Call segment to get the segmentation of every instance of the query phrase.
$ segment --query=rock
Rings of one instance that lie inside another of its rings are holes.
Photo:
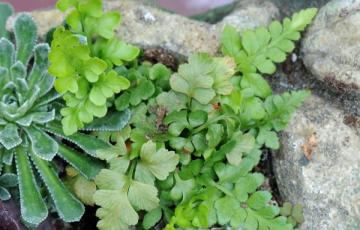
[[[106,10],[111,10],[120,11],[122,15],[122,24],[118,31],[118,36],[128,42],[144,47],[160,47],[181,55],[186,56],[195,52],[206,52],[212,54],[218,53],[219,47],[219,41],[218,37],[221,31],[219,26],[196,21],[146,5],[141,4],[137,1],[126,0],[122,1],[106,1],[104,5]],[[255,26],[268,24],[273,18],[277,16],[277,11],[274,6],[270,12],[267,8],[272,4],[263,4],[256,6],[248,1],[244,1],[242,8],[237,15],[239,18],[235,25],[240,29],[251,28]],[[37,11],[31,13],[37,22],[39,30],[38,32],[40,36],[44,36],[50,29],[60,24],[64,19],[64,14],[54,9],[53,10]],[[13,17],[8,23],[8,27],[11,28]],[[228,20],[229,24],[235,21]],[[262,14],[258,17],[256,14]]]
[[[313,24],[309,29],[304,39],[302,47],[302,52],[304,56],[304,62],[308,69],[319,79],[325,82],[336,90],[351,91],[360,92],[360,48],[359,44],[360,38],[360,0],[334,0],[322,7]]]
[[[302,204],[304,208],[305,221],[300,228],[304,230],[360,230],[360,119],[353,117],[356,122],[349,122],[347,116],[343,115],[343,112],[330,103],[316,96],[312,96],[306,102],[295,114],[288,128],[283,133],[281,139],[281,148],[278,153],[274,154],[274,170],[280,192],[284,200]],[[307,153],[309,160],[305,157]]]
[[[221,31],[225,24],[229,24],[233,25],[240,31],[247,29],[251,29],[259,26],[263,26],[269,24],[273,20],[278,19],[279,15],[279,11],[277,7],[273,3],[269,1],[255,0],[242,0],[237,3],[237,5],[232,13],[225,17],[224,17],[222,21],[218,23],[219,30]]]

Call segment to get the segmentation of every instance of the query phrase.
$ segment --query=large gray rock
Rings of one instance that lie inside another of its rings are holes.
[[[279,15],[279,10],[273,3],[269,1],[259,0],[242,0],[237,3],[235,8],[232,13],[223,18],[223,20],[218,23],[219,30],[221,31],[223,27],[227,24],[233,25],[240,31],[246,29],[250,29],[269,24],[273,20],[278,19]]]
[[[333,0],[324,6],[320,11],[313,24],[308,31],[303,42],[302,51],[304,55],[304,62],[308,69],[320,80],[337,89],[360,92],[360,48],[359,44],[360,38],[360,0]]]
[[[181,55],[186,56],[195,52],[206,52],[214,55],[219,49],[219,37],[223,24],[213,25],[196,21],[146,5],[140,4],[139,1],[123,0],[121,1],[109,1],[105,2],[105,6],[106,10],[111,10],[120,11],[122,15],[122,24],[118,31],[118,36],[128,42],[144,47],[160,47]],[[271,3],[267,3],[256,5],[250,1],[242,0],[241,11],[235,11],[236,15],[236,25],[239,30],[249,29],[261,25],[266,25],[274,18],[278,15],[276,7]],[[37,22],[40,36],[44,35],[52,28],[60,24],[64,19],[64,14],[56,10],[46,10],[31,13]],[[8,27],[11,28],[13,18],[8,23]],[[228,23],[235,23],[234,20],[227,20]]]
[[[312,96],[307,101],[296,113],[287,129],[282,135],[281,140],[282,148],[274,157],[274,169],[279,189],[284,199],[304,206],[305,223],[300,228],[304,230],[360,230],[360,149],[359,122],[350,122],[348,117],[344,116],[341,110],[331,104],[316,96]],[[312,159],[308,160],[305,156],[305,152],[312,153]]]

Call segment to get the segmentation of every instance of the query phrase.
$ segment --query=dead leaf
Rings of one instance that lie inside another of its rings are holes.
[[[313,153],[315,148],[316,148],[317,144],[316,134],[317,133],[313,132],[308,137],[305,144],[303,145],[302,146],[303,151],[305,156],[309,161],[312,160]]]

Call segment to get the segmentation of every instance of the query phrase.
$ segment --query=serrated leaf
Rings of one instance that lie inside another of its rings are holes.
[[[20,202],[21,210],[21,215],[24,220],[30,223],[37,225],[41,223],[48,215],[48,211],[46,206],[42,198],[38,187],[35,181],[34,175],[32,170],[28,159],[26,150],[22,147],[18,147],[16,151],[16,162],[17,172],[19,179]]]
[[[58,151],[59,147],[57,142],[51,137],[50,136],[40,129],[34,126],[29,126],[31,127],[24,128],[31,143],[31,148],[33,153],[44,160],[51,161],[54,157]]]
[[[112,131],[110,132],[120,131],[127,125],[131,117],[131,111],[127,109],[121,112],[114,112],[108,113],[105,117],[96,119],[89,124],[85,126],[84,130],[97,131]]]
[[[107,143],[104,141],[94,137],[94,136],[87,135],[80,133],[73,134],[69,136],[66,136],[63,132],[59,124],[54,122],[49,124],[49,125],[45,127],[46,130],[55,135],[65,139],[75,144],[85,151],[88,154],[95,157],[97,156],[97,151],[110,148],[111,146]]]
[[[104,164],[97,159],[91,157],[77,152],[65,146],[60,144],[59,147],[59,151],[58,155],[65,160],[76,169],[84,176],[88,179],[93,179],[100,171],[104,166]]]
[[[22,140],[19,135],[17,126],[11,123],[9,123],[5,125],[5,126],[0,132],[0,143],[8,150],[13,148],[21,144]]]
[[[54,202],[56,209],[61,219],[67,222],[72,222],[80,220],[85,211],[85,209],[82,203],[74,197],[74,195],[66,188],[58,177],[53,169],[49,166],[47,162],[41,159],[33,154],[31,157],[37,169],[49,192],[51,197]]]

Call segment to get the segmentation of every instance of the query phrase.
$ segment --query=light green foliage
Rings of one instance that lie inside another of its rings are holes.
[[[170,172],[174,170],[179,160],[178,156],[162,147],[158,149],[154,142],[150,141],[142,145],[138,158],[131,160],[127,155],[121,156],[115,156],[111,159],[107,159],[110,164],[110,169],[103,169],[95,179],[95,181],[99,189],[94,193],[94,200],[97,205],[101,206],[96,213],[100,220],[96,226],[100,229],[124,229],[130,225],[134,225],[138,222],[139,217],[136,211],[142,210],[151,211],[158,207],[159,203],[158,193],[157,189],[154,185],[155,178],[161,180],[166,179]],[[123,139],[118,138],[120,143]]]
[[[97,191],[94,196],[95,203],[100,206],[96,214],[100,219],[97,226],[101,229],[125,229],[139,222],[139,211],[145,214],[142,224],[143,229],[151,229],[162,218],[169,222],[165,229],[206,229],[216,225],[227,226],[237,229],[294,229],[292,225],[280,213],[279,207],[271,202],[271,194],[266,191],[257,191],[265,179],[262,174],[252,172],[253,168],[259,163],[262,146],[275,149],[280,147],[276,131],[284,129],[294,111],[308,95],[308,91],[303,91],[273,95],[270,87],[265,79],[256,72],[235,76],[236,66],[231,57],[211,57],[206,54],[196,54],[189,57],[188,63],[180,65],[178,72],[172,74],[162,64],[152,65],[145,63],[128,68],[122,67],[114,69],[121,75],[129,79],[131,87],[116,99],[114,104],[120,112],[130,107],[133,116],[127,127],[120,132],[110,132],[106,134],[97,134],[99,138],[114,143],[115,151],[100,151],[97,155],[108,162],[110,168],[102,170],[96,178]],[[228,35],[227,46],[241,47],[241,38]]]
[[[94,178],[99,172],[103,165],[100,161],[93,158],[98,150],[111,147],[108,143],[84,134],[75,134],[65,138],[84,151],[84,153],[80,153],[67,146],[62,140],[65,135],[62,130],[60,122],[56,117],[55,111],[58,105],[56,101],[61,95],[57,94],[52,88],[54,84],[54,79],[48,72],[48,60],[49,46],[45,44],[35,45],[37,32],[35,23],[29,14],[19,14],[15,20],[14,29],[15,45],[6,37],[0,37],[0,165],[5,165],[3,173],[0,177],[0,199],[10,199],[10,194],[7,188],[15,186],[17,180],[20,196],[21,218],[33,226],[39,225],[48,215],[48,208],[43,197],[47,197],[54,205],[54,209],[63,220],[70,222],[79,220],[84,212],[84,206],[62,183],[52,161],[56,155],[63,159],[79,171],[84,178],[89,179]],[[10,8],[6,5],[0,4],[0,12],[4,12]],[[1,13],[0,25],[5,25],[6,17]],[[118,116],[119,120],[124,119],[128,121],[130,117],[124,112],[124,116]],[[98,124],[96,130],[102,130]],[[1,34],[7,36],[7,32]]]
[[[224,57],[225,58],[213,58],[206,54],[197,54],[189,57],[189,63],[180,66],[178,72],[171,77],[170,82],[171,88],[176,92],[182,93],[191,98],[193,98],[202,104],[208,104],[217,94],[224,95],[229,95],[232,90],[232,85],[229,80],[234,73],[235,66],[232,59]]]
[[[50,64],[49,71],[56,78],[54,87],[59,93],[63,93],[66,107],[61,110],[63,131],[66,135],[70,135],[83,128],[87,124],[93,121],[94,117],[104,117],[107,113],[108,101],[116,94],[130,87],[130,81],[113,70],[113,66],[123,66],[125,62],[133,61],[139,53],[139,48],[126,44],[115,37],[115,30],[118,26],[120,22],[120,14],[117,12],[103,12],[101,0],[86,0],[82,1],[58,0],[57,7],[62,11],[70,10],[66,20],[70,28],[59,27],[55,30],[51,44],[51,51],[49,55]]]
[[[266,74],[271,74],[275,72],[276,68],[274,63],[279,63],[285,61],[286,57],[286,53],[289,53],[293,51],[295,47],[294,42],[300,39],[300,32],[304,30],[308,24],[310,24],[313,18],[317,14],[317,9],[313,8],[307,9],[294,14],[291,19],[286,17],[281,24],[279,21],[275,21],[270,24],[268,28],[260,27],[252,31],[246,31],[239,35],[233,27],[229,26],[225,27],[224,31],[222,35],[223,51],[224,54],[234,57],[238,66],[238,70],[244,74],[260,72]]]
[[[287,222],[291,224],[295,227],[296,227],[303,223],[304,221],[303,211],[303,207],[299,204],[293,205],[291,203],[287,202],[286,201],[280,209],[280,214],[283,216],[287,217]]]
[[[171,184],[160,184],[164,190],[161,194],[161,199],[166,203],[173,201],[176,205],[175,212],[170,212],[171,218],[167,217],[169,223],[166,227],[167,230],[180,228],[185,229],[200,229],[210,228],[215,224],[223,226],[228,226],[234,229],[293,229],[294,225],[291,217],[287,219],[279,207],[271,202],[271,194],[266,191],[257,191],[264,180],[264,176],[258,173],[251,173],[252,168],[258,164],[262,146],[274,149],[279,148],[279,141],[276,132],[284,129],[290,120],[292,112],[309,96],[309,91],[302,91],[273,95],[270,86],[260,74],[271,74],[275,72],[275,64],[284,61],[287,53],[291,52],[294,48],[294,41],[299,40],[301,31],[309,24],[316,13],[316,9],[307,9],[296,14],[290,19],[284,19],[283,24],[274,21],[268,28],[260,28],[240,34],[232,27],[226,26],[222,35],[223,53],[234,58],[239,76],[233,76],[230,80],[232,87],[230,94],[213,95],[214,85],[211,85],[211,77],[206,79],[207,85],[201,85],[201,90],[205,90],[204,98],[196,96],[188,85],[196,87],[197,82],[203,75],[198,72],[187,81],[186,74],[174,75],[173,81],[171,85],[173,90],[187,95],[190,101],[186,104],[191,111],[178,111],[170,113],[165,119],[169,127],[169,134],[176,137],[170,139],[170,146],[181,152],[186,148],[187,152],[195,153],[190,159],[185,157],[181,159],[180,171],[174,174],[174,179]],[[197,131],[208,129],[205,141],[207,148],[211,146],[213,150],[201,149],[202,154],[196,154],[192,140],[197,135]],[[208,112],[207,119],[197,119],[201,128],[190,125],[190,114],[196,112],[195,108]],[[189,60],[196,63],[196,68],[204,73],[209,72],[205,63],[210,63],[209,59],[200,58]],[[201,104],[211,103],[213,108],[221,107],[215,111],[208,107],[199,106],[195,100]],[[189,76],[196,71],[190,69],[190,63],[185,67]],[[169,210],[164,207],[163,214],[168,217]],[[212,121],[216,124],[203,125]],[[171,139],[176,139],[172,146]],[[179,71],[185,72],[180,66]],[[227,75],[223,71],[222,76]]]
[[[51,47],[49,72],[55,76],[54,88],[61,93],[66,104],[61,110],[62,122],[55,121],[43,126],[54,119],[54,114],[43,113],[15,122],[11,116],[13,108],[0,119],[0,142],[5,149],[16,148],[16,156],[22,207],[32,202],[36,204],[23,210],[25,218],[36,212],[32,222],[40,222],[48,213],[33,175],[31,161],[35,166],[48,189],[61,218],[71,222],[81,215],[83,206],[64,186],[46,160],[50,160],[57,154],[73,167],[67,170],[67,185],[83,203],[100,206],[96,213],[99,220],[96,226],[100,229],[126,229],[130,227],[151,229],[163,218],[167,223],[166,229],[203,229],[219,226],[237,229],[293,229],[294,225],[273,201],[270,192],[258,190],[264,181],[264,176],[252,170],[259,163],[263,147],[275,149],[279,148],[277,132],[285,128],[293,112],[310,93],[303,91],[273,95],[270,86],[261,74],[273,74],[276,69],[275,64],[284,61],[287,53],[293,52],[295,42],[316,13],[315,9],[304,10],[282,22],[274,22],[267,28],[260,28],[238,34],[234,28],[226,26],[222,35],[223,52],[226,57],[212,57],[205,53],[190,55],[187,63],[180,65],[174,74],[162,64],[139,63],[135,60],[140,50],[115,38],[115,31],[121,19],[117,12],[103,12],[101,0],[59,0],[57,6],[60,10],[69,12],[66,21],[68,27],[59,27],[55,30]],[[12,67],[13,59],[20,57],[24,62],[29,60],[28,49],[16,54],[12,45],[6,44],[1,49],[12,55],[7,56],[0,52],[1,64],[13,69],[10,76],[22,76],[26,68],[18,63]],[[74,154],[73,150],[53,139],[47,132],[71,142],[90,155]],[[35,88],[39,86],[43,96],[48,92],[36,79],[28,85]],[[95,156],[107,162],[105,169],[91,158]],[[45,104],[47,110],[36,112],[48,112],[49,99],[34,108],[42,108]],[[12,154],[5,153],[2,162],[11,162]],[[92,131],[93,136],[75,132],[80,129]],[[35,75],[48,65],[39,65],[35,58],[37,69]],[[31,94],[18,100],[30,98],[32,103],[38,99]],[[108,113],[108,107],[114,106],[117,111]],[[24,132],[18,132],[19,125],[24,127]],[[8,76],[6,71],[0,71],[0,75]],[[67,202],[59,202],[58,195]]]
[[[76,196],[81,202],[87,205],[93,206],[94,204],[93,196],[96,190],[96,185],[94,181],[88,179],[82,175],[72,167],[71,166],[67,166],[65,170],[66,170],[67,177],[65,179],[65,185],[70,188],[70,189]]]

